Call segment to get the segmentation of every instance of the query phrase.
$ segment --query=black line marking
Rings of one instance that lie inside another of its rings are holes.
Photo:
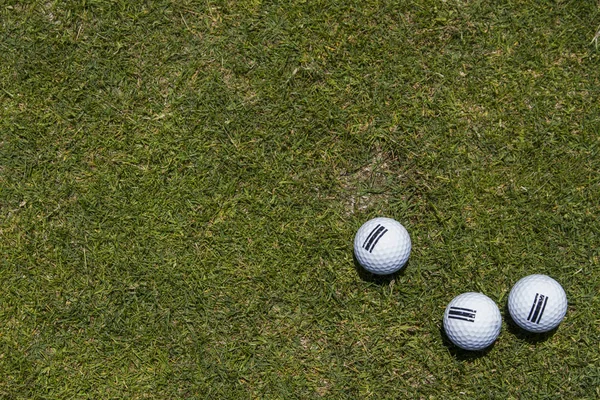
[[[474,320],[476,316],[476,310],[469,309],[460,307],[450,307],[450,309],[448,313],[448,318],[452,319],[456,319],[463,320],[470,322],[474,322]]]
[[[378,242],[381,238],[382,237],[388,232],[388,229],[385,229],[376,239],[372,245],[370,250],[368,251],[371,252],[373,252],[372,251]]]
[[[468,318],[475,318],[475,314],[466,312],[456,311],[450,310],[449,313],[449,315],[462,316]]]
[[[538,301],[536,305],[535,303],[535,310],[531,320],[531,322],[538,323],[538,316],[541,310],[543,304],[546,297],[543,295],[539,295]]]
[[[539,294],[537,292],[529,314],[527,318],[528,322],[530,320],[535,308]]]
[[[452,308],[449,312],[449,315],[462,316],[468,318],[475,318],[475,313],[462,311],[452,310]]]
[[[541,320],[543,314],[545,310],[546,305],[548,300],[548,298],[546,295],[542,309],[536,322],[537,323],[539,324]]]
[[[381,226],[380,226],[371,238],[368,244],[367,245],[367,250],[370,252],[372,252],[374,244],[378,239],[378,238],[385,229],[385,227]]]
[[[453,306],[454,307],[450,307],[450,309],[455,310],[459,310],[466,311],[474,313],[476,313],[476,310]]]
[[[379,240],[381,236],[387,232],[387,230],[385,227],[378,224],[369,235],[363,246],[367,251],[372,252],[373,249],[375,245]]]
[[[370,243],[371,238],[375,233],[381,225],[379,223],[369,234],[366,239],[362,246],[365,250],[366,249],[368,248],[367,243]]]
[[[475,320],[474,319],[464,318],[462,317],[449,315],[448,318],[450,319],[454,319],[463,320],[469,322],[475,322]]]

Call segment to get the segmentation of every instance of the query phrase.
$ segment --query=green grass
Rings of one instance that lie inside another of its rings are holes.
[[[21,2],[7,0],[0,8],[0,397],[8,399],[85,398],[93,399],[190,398],[594,398],[600,396],[599,316],[600,264],[600,54],[593,42],[600,14],[597,2],[569,1],[289,1],[67,1]],[[532,273],[548,273],[564,285],[570,303],[567,316],[555,334],[538,337],[524,334],[509,323],[505,309],[508,292],[517,279]],[[352,238],[360,225],[373,216],[392,216],[407,226],[414,244],[408,268],[390,280],[371,279],[353,266]],[[449,345],[440,328],[444,308],[454,295],[479,290],[498,302],[504,317],[502,333],[492,350],[470,355]]]

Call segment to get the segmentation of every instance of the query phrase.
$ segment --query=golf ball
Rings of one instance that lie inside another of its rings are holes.
[[[499,309],[495,302],[488,297],[480,293],[468,292],[457,296],[449,303],[445,311],[443,321],[444,329],[449,339],[457,346],[466,350],[481,350],[491,345],[497,338],[500,332],[502,319]]]
[[[508,309],[511,316],[515,323],[527,331],[540,333],[549,331],[557,327],[565,316],[567,309],[567,300],[565,291],[557,281],[546,275],[534,274],[521,279],[514,285],[509,294],[508,299]]]
[[[362,267],[373,274],[382,275],[386,275],[394,273],[404,267],[410,255],[411,249],[411,239],[406,229],[398,222],[395,219],[379,217],[368,221],[360,227],[354,239],[354,251],[356,258]]]

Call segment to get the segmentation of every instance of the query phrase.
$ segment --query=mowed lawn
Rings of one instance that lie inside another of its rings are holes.
[[[201,0],[112,1],[3,1],[0,9],[0,399],[216,399],[405,398],[589,399],[600,397],[600,52],[597,41],[600,7],[595,1],[458,0],[234,1]],[[534,272],[550,275],[563,285],[569,300],[568,314],[557,330],[543,335],[526,334],[512,323],[506,309],[507,296],[514,282]],[[498,341],[486,352],[465,352],[451,345],[441,328],[444,309],[452,297],[468,291],[482,292],[498,303],[504,320]],[[375,278],[356,266],[351,242],[359,226],[376,215],[396,218],[410,231],[413,248],[408,266],[393,277]]]

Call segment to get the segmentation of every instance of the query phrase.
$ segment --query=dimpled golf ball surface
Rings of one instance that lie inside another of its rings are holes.
[[[445,311],[443,322],[445,331],[449,339],[457,346],[466,350],[483,350],[492,344],[499,335],[501,327],[501,315],[497,305],[488,297],[480,293],[468,292],[455,297],[448,305]]]
[[[558,326],[566,314],[567,308],[567,300],[565,291],[557,281],[545,275],[535,274],[520,279],[512,288],[508,298],[508,310],[514,322],[522,328],[528,331],[540,333],[549,331]]]
[[[411,242],[410,237],[407,231],[400,223],[393,219],[389,218],[380,217],[369,220],[359,228],[354,240],[354,252],[357,259],[361,266],[371,273],[379,275],[386,275],[394,273],[404,267],[410,255],[411,249]]]

